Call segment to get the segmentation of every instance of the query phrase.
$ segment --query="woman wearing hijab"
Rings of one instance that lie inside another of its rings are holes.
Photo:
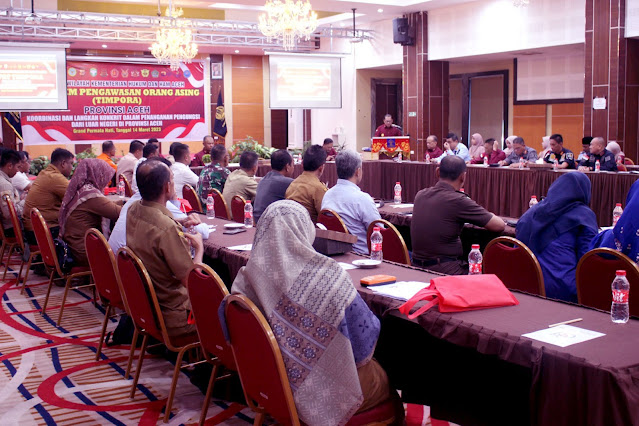
[[[101,223],[103,217],[114,221],[118,219],[121,207],[107,199],[103,194],[103,190],[110,182],[115,172],[106,162],[98,159],[85,159],[79,162],[64,196],[59,215],[60,235],[69,246],[76,265],[88,265],[84,241],[85,232],[91,228],[101,229]]]
[[[624,152],[622,151],[620,146],[617,142],[613,141],[612,141],[607,144],[606,149],[615,155],[615,161],[619,164],[624,164],[625,156]]]
[[[626,255],[635,262],[639,262],[639,179],[631,187],[627,196],[625,209],[614,228],[602,232],[591,241],[590,249],[604,247],[615,249]]]
[[[315,236],[315,229],[306,209],[296,202],[285,200],[272,203],[262,215],[258,223],[250,258],[246,266],[241,269],[232,286],[232,292],[244,294],[258,306],[268,320],[281,349],[298,413],[304,423],[310,425],[334,425],[343,424],[358,411],[365,411],[389,399],[391,394],[386,373],[372,357],[380,331],[380,323],[358,294],[348,274],[336,261],[316,252],[312,246]],[[318,389],[323,389],[321,403],[316,402]]]
[[[550,136],[544,136],[542,139],[542,146],[543,150],[539,153],[538,158],[541,160],[540,163],[543,163],[543,159],[547,153],[551,151],[550,144]]]
[[[545,199],[528,210],[517,223],[516,236],[531,249],[538,259],[542,269],[547,297],[577,303],[576,280],[576,267],[579,260],[588,250],[588,246],[596,234],[598,228],[595,214],[589,207],[591,196],[591,183],[584,173],[569,173],[563,175],[552,184]]]
[[[471,145],[469,148],[469,154],[471,161],[474,159],[481,158],[485,151],[484,146],[484,142],[483,137],[478,133],[474,133],[471,138]]]
[[[506,155],[507,158],[512,152],[513,150],[512,142],[519,136],[512,135],[507,138],[506,139],[504,143],[505,143],[506,147],[503,151]]]

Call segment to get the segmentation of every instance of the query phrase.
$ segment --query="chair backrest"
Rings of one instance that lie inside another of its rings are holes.
[[[22,230],[21,221],[17,214],[13,201],[7,193],[2,196],[2,200],[6,203],[10,218],[13,228],[15,237],[18,244],[23,251],[25,248],[24,240]]]
[[[191,204],[191,208],[197,212],[204,213],[200,199],[196,192],[191,185],[185,184],[183,187],[183,198]]]
[[[279,346],[268,323],[258,308],[244,295],[237,294],[226,297],[225,317],[231,345],[242,385],[247,401],[253,410],[256,403],[281,424],[291,425],[299,425],[298,415]]]
[[[375,226],[379,226],[383,241],[383,259],[407,265],[411,265],[410,258],[406,244],[403,238],[395,226],[386,220],[382,219],[378,219],[370,223],[367,232],[367,244],[370,253],[370,237]]]
[[[244,209],[246,201],[242,196],[236,195],[232,198],[231,205],[232,219],[236,222],[240,223],[244,223]]]
[[[60,268],[51,233],[43,217],[37,208],[32,208],[31,213],[31,220],[33,229],[43,262],[46,266],[55,270],[59,276],[64,276]]]
[[[545,297],[545,290],[543,276],[539,262],[533,252],[523,242],[511,237],[499,237],[490,241],[486,247],[483,254],[483,272],[489,274],[495,274],[504,284],[507,288],[520,290],[528,293],[540,295]]]
[[[579,304],[603,310],[610,310],[612,301],[611,286],[616,270],[626,270],[626,277],[629,281],[631,290],[629,302],[630,315],[639,316],[639,295],[635,294],[634,299],[632,291],[636,292],[639,287],[639,267],[632,260],[622,253],[609,248],[597,248],[586,253],[577,264],[576,275],[577,295]]]
[[[349,232],[345,224],[337,212],[335,212],[329,209],[322,209],[319,214],[317,222],[323,224],[328,230],[345,233],[349,234]]]
[[[156,339],[164,342],[168,342],[163,317],[160,311],[156,295],[148,273],[141,261],[130,248],[125,246],[119,249],[117,255],[117,268],[119,276],[120,291],[127,311],[137,328],[144,331]]]
[[[125,196],[128,197],[132,197],[133,195],[132,187],[131,186],[128,180],[125,175],[121,174],[118,176],[120,176],[119,179],[122,179],[124,183],[125,187]]]
[[[229,219],[230,217],[228,206],[221,192],[215,188],[211,188],[209,192],[213,195],[214,201],[215,214],[216,218]]]
[[[224,366],[236,371],[235,362],[231,348],[225,338],[218,314],[218,309],[222,301],[229,293],[226,287],[220,278],[209,266],[201,264],[195,264],[188,275],[188,291],[192,312],[202,348],[204,352],[217,356]]]
[[[90,266],[96,287],[101,297],[109,301],[112,306],[124,309],[120,289],[118,282],[119,278],[114,254],[106,239],[101,232],[93,227],[85,232],[85,245],[88,262]]]
[[[625,165],[623,164],[618,163],[617,165],[618,171],[627,171],[627,169]]]
[[[632,159],[624,157],[624,164],[627,165],[635,165],[634,161]]]

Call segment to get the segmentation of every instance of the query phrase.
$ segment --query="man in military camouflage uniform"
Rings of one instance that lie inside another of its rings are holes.
[[[203,203],[205,203],[211,189],[216,189],[221,192],[223,191],[226,180],[230,173],[227,167],[229,162],[229,156],[224,144],[213,145],[211,152],[211,164],[203,168],[200,174],[198,185],[198,194]]]

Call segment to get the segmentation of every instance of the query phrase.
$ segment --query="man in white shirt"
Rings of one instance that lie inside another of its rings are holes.
[[[458,136],[454,133],[449,133],[446,138],[444,145],[444,153],[440,157],[435,160],[440,163],[443,158],[450,155],[457,156],[461,158],[466,162],[472,161],[471,160],[468,149],[464,144],[460,143]]]
[[[357,253],[368,254],[367,235],[368,226],[375,220],[380,219],[380,215],[371,196],[360,189],[357,185],[361,182],[363,174],[361,158],[355,151],[344,150],[338,153],[335,160],[338,178],[336,185],[327,191],[322,200],[322,209],[329,209],[339,214],[349,232],[358,238],[353,248]]]
[[[190,169],[191,159],[189,148],[186,144],[181,144],[174,147],[174,152],[175,162],[171,167],[174,177],[175,190],[178,198],[183,198],[183,186],[186,184],[190,184],[195,190],[198,182],[198,176]]]
[[[125,156],[121,158],[117,164],[116,181],[118,183],[120,175],[124,175],[128,182],[131,184],[133,180],[133,175],[137,162],[143,155],[143,149],[145,145],[139,140],[133,140],[130,144],[129,152]]]
[[[18,170],[14,177],[11,178],[11,181],[14,187],[18,192],[21,200],[25,198],[27,193],[32,185],[32,181],[28,177],[27,173],[29,172],[30,164],[29,154],[25,151],[19,151],[20,161],[17,166]]]
[[[142,199],[141,194],[137,191],[121,209],[120,215],[110,235],[108,242],[115,254],[119,248],[126,246],[126,223],[128,210],[132,204]],[[193,226],[196,232],[201,233],[203,241],[208,239],[210,233],[208,224],[201,223],[197,215],[187,215],[181,211],[178,206],[172,202],[177,200],[172,200],[166,203],[166,207],[176,221],[186,228]],[[160,161],[170,167],[170,161],[157,156],[150,161]]]
[[[150,158],[159,157],[159,150],[157,146],[153,144],[148,144],[143,147],[142,153],[142,158],[138,159],[134,166],[131,185],[133,193],[138,193],[138,188],[137,184],[136,173],[138,168],[142,163]]]

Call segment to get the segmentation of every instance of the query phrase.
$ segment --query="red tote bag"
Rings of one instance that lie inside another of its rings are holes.
[[[507,306],[518,305],[519,303],[512,293],[508,290],[497,276],[493,274],[483,274],[485,275],[447,276],[432,279],[430,286],[421,290],[399,308],[400,312],[412,319],[438,304],[440,312],[444,313],[483,309]],[[430,301],[411,315],[410,312],[414,305],[421,300]]]

